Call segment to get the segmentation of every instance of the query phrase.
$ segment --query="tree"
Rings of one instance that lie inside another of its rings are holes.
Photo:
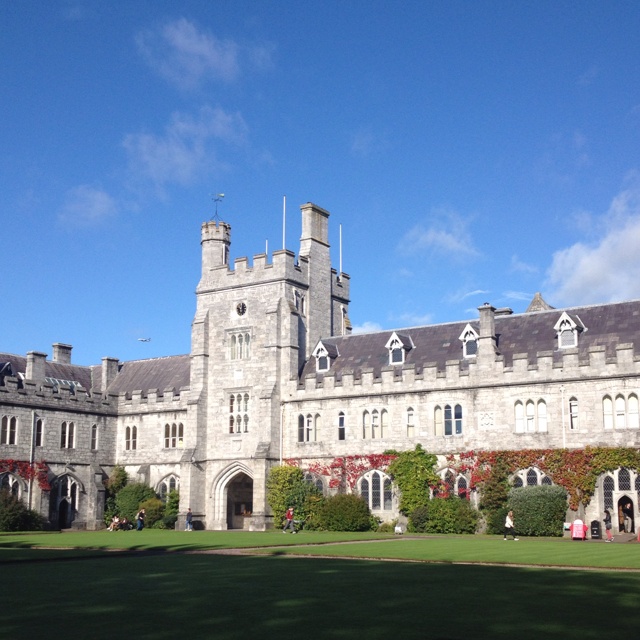
[[[391,462],[388,468],[388,473],[401,491],[400,502],[400,511],[406,515],[410,514],[418,507],[426,506],[430,499],[430,487],[436,485],[441,480],[434,471],[437,461],[437,457],[424,451],[421,445],[417,444],[414,450],[398,453],[396,459]]]
[[[0,531],[31,531],[42,530],[44,527],[44,518],[36,512],[28,509],[24,503],[16,496],[9,491],[4,489],[0,491]]]
[[[116,497],[119,491],[127,485],[128,481],[128,475],[123,466],[116,465],[113,469],[111,474],[104,483],[106,490],[106,496],[104,516],[104,521],[107,526],[118,512],[116,505]]]
[[[118,492],[115,500],[116,512],[120,517],[126,517],[128,520],[133,521],[142,503],[146,500],[157,497],[155,491],[150,487],[141,483],[129,483]]]
[[[295,497],[296,488],[299,491],[306,484],[304,480],[304,475],[301,469],[293,466],[284,465],[272,468],[267,479],[266,487],[267,489],[267,500],[274,514],[274,523],[277,527],[283,519],[286,511],[289,506],[297,507],[297,505],[288,503]]]

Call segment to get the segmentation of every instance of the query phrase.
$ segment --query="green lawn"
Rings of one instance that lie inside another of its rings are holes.
[[[97,532],[38,535],[0,535],[0,560],[3,590],[0,612],[0,638],[41,637],[102,640],[118,635],[162,640],[182,636],[231,640],[243,638],[415,638],[439,640],[522,639],[600,639],[614,632],[634,638],[640,625],[640,571],[452,564],[456,562],[482,562],[578,565],[640,569],[640,544],[581,543],[554,539],[528,539],[506,543],[494,536],[392,538],[382,542],[375,534],[302,533],[296,536],[274,533],[145,531],[120,533]],[[262,547],[263,556],[230,556],[200,553],[162,553],[163,549],[178,551],[235,548]],[[291,557],[298,552],[428,561],[423,562]],[[132,554],[108,551],[116,547],[149,552]]]

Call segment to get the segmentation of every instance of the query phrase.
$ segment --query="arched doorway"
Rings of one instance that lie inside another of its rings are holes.
[[[51,495],[52,500],[51,504],[50,521],[60,529],[66,529],[71,527],[78,514],[78,509],[79,487],[78,483],[71,475],[64,475],[59,478],[53,483]]]
[[[618,531],[620,532],[635,533],[635,512],[633,502],[627,495],[623,495],[618,501],[617,505],[618,513]]]
[[[227,529],[240,529],[249,528],[250,518],[253,508],[253,479],[243,472],[240,472],[231,479],[227,486]]]

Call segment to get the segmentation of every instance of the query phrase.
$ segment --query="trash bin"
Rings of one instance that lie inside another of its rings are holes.
[[[600,521],[596,520],[595,520],[591,522],[590,532],[591,530],[591,538],[594,539],[601,539],[601,525]]]

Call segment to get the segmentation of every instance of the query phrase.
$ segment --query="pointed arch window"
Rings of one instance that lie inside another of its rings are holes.
[[[44,436],[44,423],[43,419],[39,418],[36,421],[34,438],[35,442],[34,443],[37,448],[43,446]]]
[[[92,424],[91,428],[90,443],[90,447],[92,451],[98,450],[98,428],[97,424]]]
[[[569,410],[570,430],[577,431],[579,427],[578,402],[576,398],[572,397],[569,401]]]
[[[369,439],[371,432],[371,414],[366,410],[364,410],[362,418],[362,433],[363,439]]]
[[[184,427],[182,423],[165,423],[164,447],[168,449],[183,447],[184,443]]]
[[[611,476],[607,475],[603,480],[603,492],[604,508],[612,510],[613,508],[613,501],[614,481]]]
[[[338,440],[346,440],[346,433],[345,416],[344,412],[340,411],[338,415]]]
[[[65,448],[70,449],[75,448],[75,426],[74,422],[63,421],[61,425],[61,431],[60,448],[65,449]]]
[[[414,347],[410,337],[398,334],[399,333],[394,332],[387,342],[385,346],[389,353],[388,365],[399,365],[404,364],[406,353]]]
[[[467,324],[458,339],[462,342],[463,348],[463,358],[475,358],[477,354],[478,339],[479,335],[470,324]]]
[[[443,410],[439,405],[434,408],[434,432],[436,436],[444,436],[444,429]]]
[[[406,429],[407,437],[413,438],[415,435],[414,412],[413,407],[408,407],[406,414]]]
[[[616,428],[621,429],[626,427],[626,405],[624,396],[618,395],[615,400],[615,424]]]
[[[17,417],[13,416],[5,416],[2,417],[0,431],[0,444],[9,445],[17,445]]]
[[[611,397],[605,396],[603,399],[603,424],[605,429],[613,429],[614,424],[613,415],[613,403]]]
[[[557,333],[558,348],[562,349],[567,348],[574,348],[578,346],[578,334],[585,329],[577,315],[576,317],[578,322],[565,312],[564,311],[555,325],[554,328]]]
[[[364,475],[359,482],[359,493],[372,511],[388,511],[393,508],[392,499],[392,483],[390,478],[382,472],[377,470],[373,470]]]

